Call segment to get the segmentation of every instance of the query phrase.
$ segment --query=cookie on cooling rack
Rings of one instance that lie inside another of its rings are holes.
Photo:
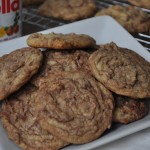
[[[110,90],[117,94],[126,96],[134,98],[143,98],[150,97],[150,63],[145,60],[141,56],[134,52],[128,49],[119,47],[114,43],[104,45],[100,46],[99,50],[98,50],[91,54],[90,59],[89,57],[89,62],[93,75],[103,84]]]
[[[35,102],[36,96],[38,89],[32,85],[29,84],[13,95],[12,95],[3,103],[1,112],[1,119],[2,123],[8,134],[8,137],[12,140],[19,146],[23,149],[26,150],[38,150],[42,149],[47,150],[55,150],[67,145],[67,142],[65,142],[54,136],[50,133],[41,128],[37,120],[38,112],[36,112],[36,107],[37,107]]]
[[[8,54],[1,57],[0,58],[0,82],[1,80],[0,87],[0,100],[2,100],[4,99],[12,93],[16,91],[22,86],[38,71],[40,66],[42,62],[43,56],[40,50],[34,48],[30,48],[29,47],[25,48],[22,48],[14,51]]]
[[[96,81],[93,77],[82,71],[75,71],[73,72],[59,72],[50,74],[42,79],[41,80],[40,92],[38,95],[36,100],[37,108],[39,108],[39,122],[42,128],[48,131],[69,143],[73,143],[77,144],[86,143],[96,139],[103,134],[103,132],[111,126],[114,104],[113,97],[110,91],[107,90],[103,85]],[[44,100],[41,104],[41,99]]]
[[[144,117],[148,114],[149,107],[147,102],[146,100],[133,99],[131,98],[118,95],[113,96],[115,97],[115,101],[116,105],[115,103],[115,108],[113,117],[113,121],[116,122],[126,124],[136,121]]]
[[[45,48],[62,50],[71,49],[82,49],[94,47],[96,45],[96,41],[91,37],[87,35],[83,34],[79,34],[71,33],[67,34],[55,33],[44,34],[40,33],[34,33],[29,36],[27,40],[27,44],[32,47],[39,48]]]
[[[96,6],[93,0],[46,0],[39,8],[38,10],[39,14],[43,15],[44,16],[52,17],[65,20],[70,21],[78,20],[86,18],[93,16],[96,10]]]
[[[150,0],[128,0],[130,3],[136,6],[145,8],[150,9]]]
[[[120,24],[130,32],[133,33],[150,33],[150,19],[149,15],[145,12],[134,7],[130,6],[127,7],[125,6],[114,5],[107,8],[101,10],[97,12],[95,16],[109,15],[110,16],[117,20]]]

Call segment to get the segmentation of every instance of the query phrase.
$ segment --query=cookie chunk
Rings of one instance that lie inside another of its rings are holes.
[[[96,45],[96,41],[91,37],[87,35],[83,34],[74,34],[76,33],[65,34],[51,33],[47,34],[35,33],[31,35],[30,35],[27,40],[27,44],[32,47],[39,48],[45,48],[62,50],[67,49],[81,49],[93,47]]]
[[[148,114],[148,110],[149,108],[147,103],[145,102],[147,101],[134,99],[131,98],[118,95],[115,95],[115,102],[116,104],[113,117],[113,121],[116,122],[126,124],[136,121],[144,117]]]
[[[39,8],[38,10],[39,14],[44,15],[42,16],[52,17],[65,20],[68,21],[73,21],[82,19],[87,18],[93,16],[96,10],[96,6],[93,0],[46,0]]]
[[[2,100],[12,93],[16,91],[28,81],[38,70],[41,64],[43,56],[40,50],[33,48],[27,48],[29,47],[20,49],[14,51],[9,54],[0,57],[0,83],[1,81],[0,88],[0,100]]]
[[[39,118],[39,122],[41,127],[62,139],[70,143],[80,144],[89,142],[101,136],[106,129],[110,128],[112,120],[112,114],[114,106],[113,101],[113,97],[111,93],[104,86],[99,83],[91,76],[86,73],[77,71],[79,72],[62,72],[55,74],[50,74],[39,83],[41,83],[40,88],[40,93],[38,94],[36,103],[38,106],[38,112],[40,113]],[[45,101],[41,103],[41,100]]]
[[[119,47],[114,43],[112,43],[101,46],[99,50],[96,51],[90,56],[89,61],[90,66],[93,74],[97,79],[109,89],[114,92],[120,95],[122,95],[134,98],[143,98],[150,97],[150,63],[145,60],[139,55],[131,50]]]
[[[149,15],[145,12],[134,7],[130,6],[127,7],[125,6],[114,5],[107,8],[101,10],[96,13],[96,16],[108,15],[112,17],[117,20],[120,24],[130,32],[133,33],[139,33],[137,32],[145,33],[150,32],[150,19]]]
[[[36,102],[35,104],[36,95],[38,91],[39,90],[32,85],[28,85],[28,86],[20,90],[20,91],[8,98],[6,102],[4,102],[2,106],[1,117],[2,122],[7,132],[10,139],[12,140],[19,146],[23,149],[26,150],[54,150],[58,149],[66,145],[67,143],[54,136],[50,133],[41,128],[38,122],[37,117],[38,113],[34,110],[36,110]]]
[[[150,9],[150,0],[128,0],[130,3],[136,6],[145,8]]]
[[[60,71],[64,71],[68,72],[70,71],[85,70],[88,72],[90,72],[90,71],[88,63],[88,59],[90,55],[89,53],[81,50],[67,50],[61,51],[57,50],[45,50],[47,51],[43,51],[44,57],[43,65],[38,73],[33,77],[31,81],[34,85],[38,86],[39,82],[40,82],[40,78],[45,76],[49,74],[50,73],[56,73]]]
[[[45,0],[23,0],[22,4],[23,2],[23,6],[29,6],[30,5],[43,3]]]

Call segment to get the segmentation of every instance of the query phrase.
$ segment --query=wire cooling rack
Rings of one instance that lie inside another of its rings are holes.
[[[23,23],[25,23],[29,25],[31,25],[38,28],[39,31],[42,30],[51,28],[63,25],[68,23],[70,23],[62,20],[58,20],[53,18],[47,17],[45,17],[38,15],[37,10],[37,6],[29,6],[31,7],[23,8],[23,13],[22,20],[23,18]],[[132,5],[126,1],[128,0],[95,0],[96,4],[99,9],[105,8],[112,5],[116,5],[116,4],[125,6]],[[150,52],[150,34],[146,34],[138,33],[133,35],[136,39],[138,41]],[[142,8],[140,8],[141,10],[147,12],[150,16],[150,10]]]

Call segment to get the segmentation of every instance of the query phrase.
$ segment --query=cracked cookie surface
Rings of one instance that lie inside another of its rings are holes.
[[[89,61],[90,66],[93,74],[100,82],[110,90],[117,94],[126,96],[134,98],[143,98],[150,97],[150,63],[145,60],[141,56],[134,52],[128,49],[119,47],[114,43],[110,43],[110,44],[103,45],[96,51],[90,56]]]
[[[88,59],[90,55],[89,53],[81,50],[77,50],[69,51],[71,50],[61,51],[56,51],[52,50],[54,51],[47,50],[45,53],[45,54],[47,58],[47,64],[49,67],[49,68],[47,67],[47,70],[52,71],[74,71],[78,70],[82,68],[82,69],[86,69],[89,70],[88,63],[87,65]]]
[[[1,57],[0,58],[0,96],[0,100],[2,100],[12,93],[16,91],[28,81],[38,70],[39,69],[42,62],[43,56],[40,50],[34,48],[30,48],[29,47],[25,48],[22,48],[14,51]]]
[[[35,111],[36,105],[35,101],[38,90],[35,86],[31,85],[28,85],[13,95],[11,96],[3,103],[1,113],[1,119],[4,126],[8,134],[8,137],[12,140],[19,146],[25,150],[42,150],[40,149],[49,150],[55,150],[67,145],[67,142],[65,142],[54,136],[43,129],[41,127],[38,122],[37,117],[38,113]]]
[[[112,115],[114,106],[113,99],[111,92],[107,90],[104,86],[99,83],[91,76],[84,72],[61,72],[56,74],[50,74],[40,82],[40,92],[37,99],[36,103],[38,106],[38,112],[40,112],[39,119],[40,125],[46,130],[68,142],[77,144],[86,143],[91,141],[101,136],[106,129],[110,128],[112,120]],[[44,104],[40,102],[41,99],[45,100]]]
[[[113,118],[113,121],[116,122],[127,124],[138,120],[144,117],[148,114],[149,106],[147,102],[146,104],[147,100],[132,99],[132,98],[122,96],[118,95],[113,96],[115,97],[115,106]]]
[[[67,50],[61,51],[57,50],[45,50],[47,51],[43,51],[44,61],[42,62],[44,62],[39,72],[33,77],[31,81],[34,85],[38,86],[39,82],[40,82],[40,78],[46,76],[50,73],[56,73],[62,71],[69,72],[71,71],[84,70],[88,72],[90,72],[89,66],[88,63],[88,59],[90,55],[88,52],[80,50]]]

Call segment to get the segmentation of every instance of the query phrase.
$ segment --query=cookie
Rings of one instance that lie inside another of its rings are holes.
[[[30,48],[29,47],[25,48],[22,48],[14,51],[9,54],[0,57],[0,83],[1,81],[0,88],[0,100],[2,100],[4,99],[12,93],[16,91],[28,81],[38,70],[41,64],[43,56],[40,50],[34,48]]]
[[[131,98],[118,95],[115,95],[115,103],[116,103],[113,117],[113,121],[116,122],[126,124],[136,121],[144,117],[148,114],[148,110],[149,108],[147,103],[145,102],[147,101],[134,99]]]
[[[43,3],[45,0],[23,0],[22,4],[23,2],[23,6],[29,6],[30,5]]]
[[[90,55],[89,53],[81,50],[77,50],[69,51],[71,50],[66,51],[68,50],[62,51],[57,51],[51,50],[53,51],[47,50],[47,52],[45,53],[47,57],[47,68],[46,66],[47,71],[55,72],[60,71],[74,71],[82,69],[89,70],[88,63],[87,65],[88,59]]]
[[[136,6],[145,8],[150,9],[150,1],[148,0],[128,0],[130,3]]]
[[[62,50],[67,49],[81,49],[93,47],[96,45],[96,41],[91,37],[87,35],[83,34],[79,34],[71,33],[67,34],[51,33],[47,34],[35,33],[29,36],[27,40],[27,44],[32,47],[39,48],[45,48]]]
[[[64,71],[68,72],[71,71],[75,71],[83,69],[87,71],[88,72],[90,72],[90,70],[87,62],[90,55],[88,52],[80,50],[67,50],[61,51],[57,50],[45,50],[47,51],[43,51],[44,58],[43,65],[38,73],[32,78],[31,83],[35,85],[36,86],[38,86],[41,77],[45,76],[50,73],[56,73],[60,71]]]
[[[93,16],[96,10],[96,6],[93,0],[46,0],[39,8],[38,10],[39,14],[44,16],[57,18],[58,19],[62,19],[68,21],[72,21],[84,19],[89,17]]]
[[[58,72],[55,74],[50,74],[45,78],[41,81],[40,89],[40,93],[38,94],[36,103],[38,106],[39,117],[38,119],[40,124],[42,128],[64,140],[69,143],[73,143],[77,144],[86,143],[96,139],[103,134],[103,132],[111,126],[113,110],[114,106],[112,94],[102,85],[96,81],[93,77],[84,72],[78,71],[73,72]],[[41,100],[45,101],[41,103]]]
[[[28,86],[20,90],[20,91],[13,95],[8,98],[6,102],[3,103],[1,113],[1,119],[4,126],[8,134],[8,137],[12,140],[19,146],[23,149],[26,150],[42,150],[40,149],[47,150],[55,150],[60,148],[66,145],[67,143],[54,136],[41,128],[38,122],[37,118],[36,105],[35,101],[37,92],[38,92],[38,89],[32,85],[28,85]]]
[[[149,33],[150,31],[150,19],[149,15],[145,12],[134,7],[130,6],[127,7],[125,6],[114,5],[107,8],[101,10],[97,12],[95,16],[109,15],[110,16],[117,20],[122,26],[130,32],[133,33]]]
[[[101,46],[99,50],[96,51],[90,56],[89,61],[90,67],[93,74],[100,82],[110,90],[117,94],[126,96],[134,98],[143,98],[150,97],[150,63],[145,60],[141,56],[134,52],[128,49],[119,47],[114,43],[112,43]]]

